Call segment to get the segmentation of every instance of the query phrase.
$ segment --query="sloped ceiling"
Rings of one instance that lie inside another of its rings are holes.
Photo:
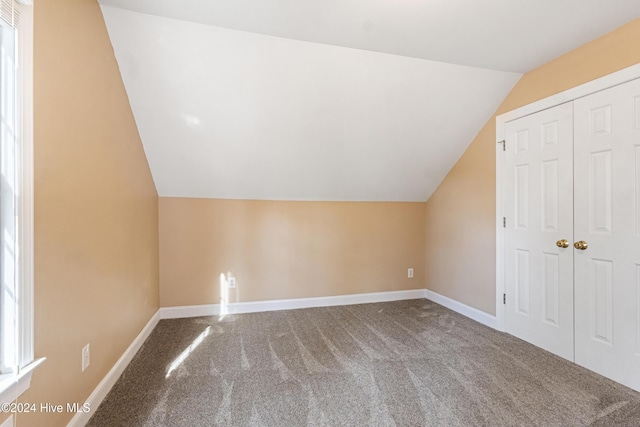
[[[101,0],[103,13],[158,192],[162,196],[279,200],[426,201],[521,75],[528,70],[640,16],[640,1],[566,0],[562,1],[494,0],[373,0],[362,2],[330,0],[321,2],[272,0]]]

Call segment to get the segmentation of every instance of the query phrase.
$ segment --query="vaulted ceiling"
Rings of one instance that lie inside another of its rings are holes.
[[[99,0],[158,192],[162,196],[287,200],[426,201],[522,74],[639,16],[640,0],[360,0],[289,1],[277,0]]]

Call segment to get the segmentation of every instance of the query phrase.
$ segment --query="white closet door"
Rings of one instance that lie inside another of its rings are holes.
[[[573,160],[573,126],[572,103],[568,103],[506,123],[506,146],[505,209],[506,219],[505,244],[506,329],[509,333],[569,360],[574,359],[573,290]],[[557,242],[564,240],[570,245],[566,248],[558,247]]]
[[[576,363],[640,391],[640,81],[633,81],[575,101],[575,213],[574,238],[578,241],[585,241],[589,246],[583,250],[575,249],[575,359]]]

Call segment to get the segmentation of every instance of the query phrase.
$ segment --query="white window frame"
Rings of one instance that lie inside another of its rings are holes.
[[[29,388],[32,373],[45,359],[34,360],[33,330],[34,324],[34,297],[34,244],[33,159],[33,4],[32,0],[15,0],[22,4],[19,22],[16,27],[17,31],[17,91],[18,105],[16,111],[19,116],[18,127],[20,138],[20,151],[18,155],[18,186],[19,190],[17,203],[18,215],[18,242],[20,255],[17,267],[18,271],[20,296],[18,306],[18,361],[17,372],[0,375],[0,403],[12,402],[21,394]]]

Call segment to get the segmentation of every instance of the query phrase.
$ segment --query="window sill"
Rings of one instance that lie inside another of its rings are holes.
[[[29,388],[32,375],[35,369],[44,362],[47,358],[40,358],[31,363],[20,370],[20,373],[16,374],[9,374],[0,376],[0,403],[9,403],[14,401]]]

